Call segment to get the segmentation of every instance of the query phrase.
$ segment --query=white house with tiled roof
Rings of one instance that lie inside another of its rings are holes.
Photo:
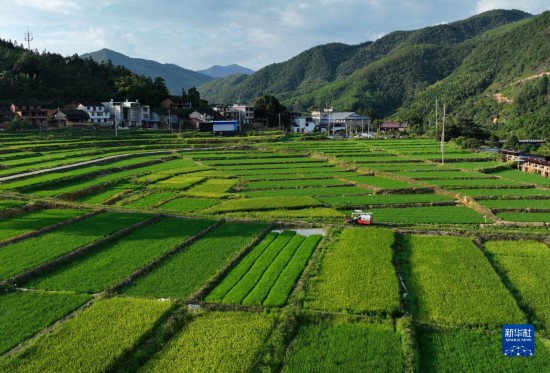
[[[100,103],[80,103],[77,107],[78,110],[84,111],[88,114],[90,122],[96,124],[102,125],[104,126],[108,126],[112,125],[112,121],[110,117],[110,113],[105,110],[105,106]]]

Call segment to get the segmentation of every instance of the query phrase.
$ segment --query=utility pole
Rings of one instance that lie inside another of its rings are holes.
[[[444,144],[445,138],[445,122],[446,108],[444,103],[443,105],[443,117],[442,126],[441,145],[442,161],[442,165],[444,164],[444,160],[445,142]]]
[[[30,32],[29,27],[27,33],[25,33],[25,41],[26,41],[28,45],[28,49],[31,50],[30,43],[32,40],[33,42],[33,36]]]
[[[371,121],[370,118],[367,122],[367,128],[368,126],[367,133],[367,138],[370,139],[370,125]]]
[[[169,108],[168,113],[168,122],[170,131],[172,131],[171,120],[171,115],[170,117],[171,112]]]
[[[278,116],[279,126],[279,128],[282,132],[281,119],[281,113],[279,113]]]
[[[437,134],[437,97],[435,100],[435,131]]]

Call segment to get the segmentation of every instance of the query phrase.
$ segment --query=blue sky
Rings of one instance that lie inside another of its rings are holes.
[[[194,70],[207,68],[215,64],[224,65],[236,63],[256,70],[269,64],[284,61],[311,47],[331,42],[354,44],[376,39],[392,31],[409,30],[460,20],[491,9],[519,9],[536,15],[550,8],[547,0],[513,0],[417,0],[296,0],[237,0],[231,1],[195,0],[2,0],[3,13],[0,19],[0,38],[22,42],[28,26],[34,37],[31,47],[67,55],[80,54],[108,48],[130,56],[155,60],[164,63],[172,63]]]

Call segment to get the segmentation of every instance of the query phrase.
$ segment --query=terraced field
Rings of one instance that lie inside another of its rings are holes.
[[[550,182],[538,176],[519,173],[485,153],[475,153],[447,146],[445,164],[441,164],[438,143],[428,139],[297,141],[291,136],[283,142],[277,132],[241,138],[199,137],[151,131],[120,133],[118,139],[109,133],[72,130],[74,134],[51,132],[48,139],[25,133],[0,133],[0,177],[16,176],[0,184],[0,362],[1,372],[36,371],[165,371],[274,371],[278,372],[369,371],[411,372],[422,371],[508,371],[545,372],[550,364],[548,245],[550,213]],[[531,359],[505,358],[500,353],[500,333],[503,324],[528,322],[536,326],[536,354]],[[345,227],[343,218],[355,208],[373,212],[374,227]],[[97,163],[53,171],[48,168],[112,156],[121,156]],[[45,173],[21,177],[34,169]]]

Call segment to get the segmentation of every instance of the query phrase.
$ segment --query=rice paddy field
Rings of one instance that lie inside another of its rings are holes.
[[[229,371],[234,372],[397,372],[500,371],[545,372],[550,366],[550,279],[547,268],[550,257],[550,181],[537,175],[526,174],[507,166],[491,154],[456,149],[449,145],[442,165],[438,143],[428,139],[298,141],[275,132],[240,138],[190,137],[161,132],[129,131],[118,136],[76,130],[73,134],[51,132],[47,140],[33,134],[0,133],[0,371],[129,372]],[[500,335],[503,324],[528,323],[535,326],[536,352],[532,358],[508,358],[500,353]],[[373,212],[373,226],[347,226],[344,218],[356,209]]]

